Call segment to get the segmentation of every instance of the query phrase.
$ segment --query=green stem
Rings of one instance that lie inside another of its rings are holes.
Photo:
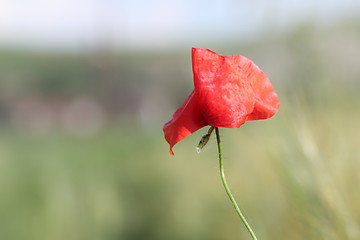
[[[247,229],[251,236],[253,240],[257,240],[257,239],[254,232],[253,231],[242,213],[238,205],[229,188],[226,180],[223,166],[223,162],[222,153],[220,136],[218,127],[215,127],[216,136],[218,149],[219,158],[220,172],[222,182],[227,194],[231,201],[235,209],[241,220]]]

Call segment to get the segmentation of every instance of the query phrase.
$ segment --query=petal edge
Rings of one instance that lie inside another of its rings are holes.
[[[165,124],[163,128],[165,139],[169,143],[170,147],[169,154],[174,155],[172,149],[175,144],[190,135],[194,132],[208,124],[204,121],[200,111],[199,111],[197,103],[196,94],[194,90],[178,110],[173,114],[173,118]]]

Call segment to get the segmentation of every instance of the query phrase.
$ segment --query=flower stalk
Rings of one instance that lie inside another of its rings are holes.
[[[251,228],[245,217],[241,211],[239,207],[228,186],[225,175],[223,164],[222,152],[221,141],[218,127],[215,127],[215,131],[216,135],[217,143],[219,157],[219,161],[220,173],[221,179],[226,192],[236,211],[241,220],[250,234],[253,240],[257,240],[257,238],[255,234]]]

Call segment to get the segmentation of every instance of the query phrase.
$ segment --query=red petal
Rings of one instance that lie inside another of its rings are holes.
[[[197,99],[195,91],[194,90],[183,104],[174,114],[172,119],[164,125],[163,129],[166,141],[170,144],[170,151],[169,149],[170,154],[174,155],[172,149],[175,144],[188,136],[199,129],[207,125],[205,121],[204,121],[198,108]]]
[[[175,144],[199,129],[207,125],[231,128],[239,127],[248,120],[253,120],[269,118],[277,112],[279,107],[279,101],[277,95],[274,91],[269,80],[263,72],[250,60],[245,57],[237,55],[231,56],[221,56],[207,49],[192,48],[192,57],[195,89],[190,95],[185,102],[174,114],[172,120],[165,124],[163,130],[167,141],[170,145],[170,153],[173,155],[172,149]]]
[[[262,71],[253,63],[254,67],[251,76],[250,76],[252,88],[253,88],[256,95],[256,99],[254,109],[250,116],[249,116],[248,120],[253,120],[266,119],[271,117],[276,114],[280,106],[279,100],[277,94],[275,93],[270,81]]]
[[[254,64],[248,59],[239,55],[235,56],[221,56],[207,49],[193,48],[192,55],[195,90],[198,97],[199,108],[207,124],[213,126],[231,128],[239,127],[244,124],[248,117],[253,111],[255,102],[255,95],[249,77],[254,70]]]

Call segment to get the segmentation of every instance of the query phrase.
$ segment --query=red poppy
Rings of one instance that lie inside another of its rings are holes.
[[[172,119],[164,125],[163,129],[166,141],[170,144],[170,153],[173,155],[172,149],[175,144],[199,129],[208,125],[216,127],[233,128],[238,128],[248,120],[267,119],[274,115],[278,110],[280,104],[277,96],[268,78],[252,61],[245,57],[238,55],[222,56],[210,50],[201,48],[192,48],[192,64],[195,88],[184,103],[174,114]]]

